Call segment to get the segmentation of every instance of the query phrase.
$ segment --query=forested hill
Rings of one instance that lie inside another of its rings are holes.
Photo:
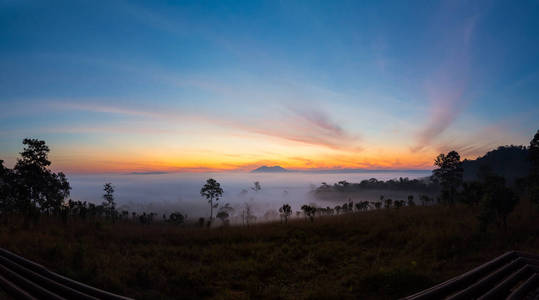
[[[464,171],[464,180],[468,181],[476,179],[481,166],[486,166],[492,172],[498,175],[505,177],[508,182],[513,182],[518,178],[527,176],[530,169],[530,163],[528,159],[528,149],[523,146],[501,146],[474,160],[464,160],[462,164]]]

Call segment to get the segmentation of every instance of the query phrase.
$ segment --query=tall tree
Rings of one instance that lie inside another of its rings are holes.
[[[286,225],[288,217],[292,214],[291,206],[288,204],[284,204],[283,206],[279,208],[279,211],[281,215],[281,218],[284,219]]]
[[[457,192],[457,190],[462,183],[463,179],[463,170],[459,154],[455,151],[450,151],[447,155],[441,154],[436,158],[434,165],[438,167],[437,169],[433,170],[433,175],[439,180],[442,187],[442,200],[450,204],[454,204]]]
[[[484,177],[483,188],[484,193],[480,203],[481,209],[479,217],[481,231],[486,231],[488,224],[495,222],[498,227],[507,228],[507,216],[511,213],[518,202],[518,197],[510,188],[506,187],[506,182],[504,177],[498,176],[493,174],[489,174]]]
[[[248,226],[252,223],[256,221],[257,217],[253,214],[253,211],[251,205],[247,202],[244,203],[244,208],[242,212],[242,214],[243,224]]]
[[[12,170],[3,166],[3,160],[0,160],[0,215],[5,214],[11,212],[14,208],[15,201],[13,186],[14,182],[14,178]]]
[[[49,148],[44,141],[35,139],[24,139],[23,143],[25,147],[14,168],[14,172],[16,177],[16,182],[15,186],[18,204],[18,209],[26,213],[30,214],[35,211],[48,212],[46,213],[58,212],[65,199],[69,196],[71,188],[65,175],[61,172],[57,174],[50,171],[49,167],[51,163],[48,159]]]
[[[220,185],[215,179],[211,178],[207,180],[205,185],[201,188],[200,192],[201,196],[205,197],[210,205],[210,218],[209,223],[210,225],[213,219],[213,209],[218,207],[218,200],[219,200],[221,196],[222,198],[223,190]],[[215,204],[213,203],[216,202]]]
[[[104,201],[103,204],[102,204],[108,217],[114,218],[116,204],[114,200],[114,187],[111,182],[104,184],[104,189],[103,189],[105,193],[103,196]]]

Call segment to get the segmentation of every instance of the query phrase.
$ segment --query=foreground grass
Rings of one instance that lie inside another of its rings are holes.
[[[94,286],[140,299],[197,299],[201,298],[224,299],[358,299],[392,299],[412,293],[464,272],[510,249],[516,249],[539,253],[539,219],[527,205],[521,205],[510,217],[508,231],[493,231],[479,235],[474,211],[464,207],[413,207],[376,211],[315,219],[314,223],[296,220],[284,225],[276,223],[251,226],[210,229],[182,228],[163,224],[143,225],[133,223],[111,224],[98,224],[87,222],[72,222],[66,227],[54,220],[42,220],[39,226],[25,230],[16,222],[0,227],[0,246],[38,262],[60,273]]]

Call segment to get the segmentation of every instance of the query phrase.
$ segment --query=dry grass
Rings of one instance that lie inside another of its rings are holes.
[[[225,299],[331,299],[362,298],[393,299],[419,290],[463,272],[510,249],[539,252],[539,217],[526,205],[522,205],[511,215],[508,232],[493,230],[485,234],[479,234],[475,212],[466,207],[412,207],[319,218],[312,223],[297,219],[286,225],[276,223],[251,226],[210,229],[181,228],[163,224],[143,225],[133,223],[113,224],[98,224],[86,222],[72,222],[66,227],[54,220],[42,220],[40,225],[27,231],[17,224],[0,227],[0,246],[43,264],[58,272],[95,286],[140,299],[197,299],[202,298]]]

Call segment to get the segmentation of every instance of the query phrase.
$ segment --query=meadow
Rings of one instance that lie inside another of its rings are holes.
[[[539,253],[539,221],[537,208],[523,199],[509,217],[507,230],[499,229],[492,225],[486,233],[478,231],[477,208],[458,204],[454,206],[441,205],[394,208],[319,217],[312,222],[301,218],[290,219],[287,225],[279,222],[212,228],[200,228],[188,224],[181,226],[157,222],[152,224],[124,221],[114,224],[102,221],[84,221],[70,218],[67,227],[59,219],[42,217],[38,225],[25,228],[22,219],[12,219],[0,227],[0,246],[42,264],[59,273],[103,289],[140,299],[393,299],[413,293],[464,272],[511,249]]]

